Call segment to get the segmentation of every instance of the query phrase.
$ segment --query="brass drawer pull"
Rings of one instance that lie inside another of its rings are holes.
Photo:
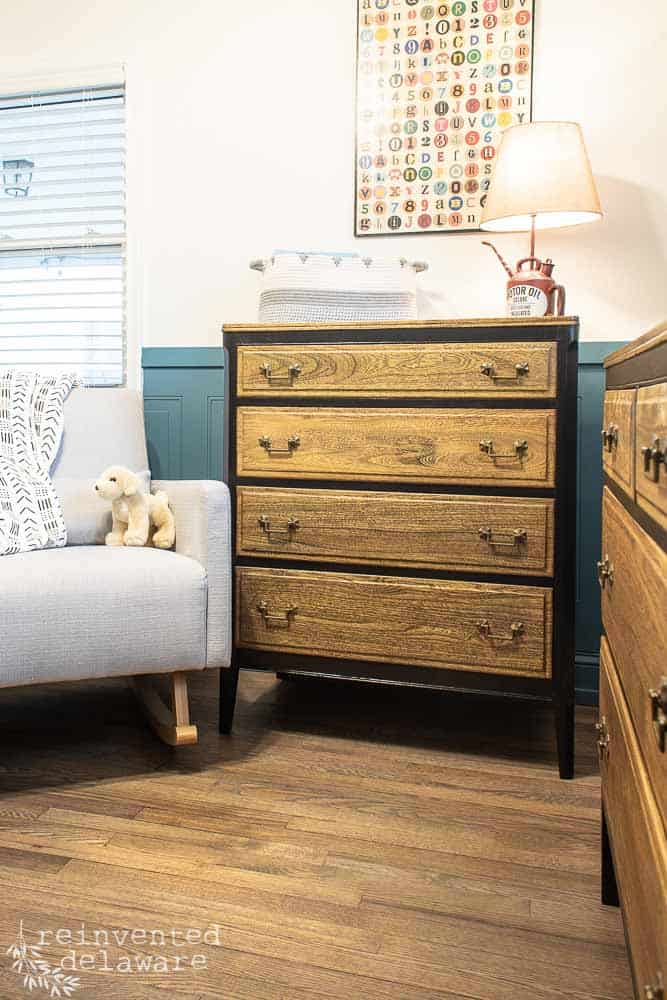
[[[280,536],[275,538],[276,541],[283,541],[290,542],[292,539],[292,533],[300,527],[300,523],[298,519],[290,517],[283,528],[277,527],[272,528],[270,520],[267,515],[261,515],[258,520],[259,527],[266,535],[269,541],[275,540],[271,536]]]
[[[609,557],[605,555],[604,559],[597,562],[597,569],[598,581],[601,588],[604,590],[607,582],[612,585],[614,581],[614,566],[609,562]]]
[[[481,634],[486,638],[499,641],[513,641],[524,632],[524,624],[521,622],[512,622],[510,626],[510,635],[501,635],[492,633],[491,628],[491,623],[487,620],[477,621],[477,627]]]
[[[656,983],[652,984],[648,984],[644,986],[644,996],[645,1000],[665,1000],[664,984],[662,974],[658,971]]]
[[[258,440],[259,445],[266,450],[269,455],[284,456],[290,457],[300,444],[300,438],[296,435],[290,436],[287,441],[287,447],[282,449],[273,447],[271,438],[267,436],[263,435]]]
[[[618,446],[619,436],[619,427],[611,422],[606,429],[603,429],[601,433],[603,449],[610,453]]]
[[[524,362],[518,363],[514,366],[515,370],[515,374],[498,374],[495,367],[494,363],[485,363],[480,366],[480,373],[493,380],[498,380],[509,381],[516,380],[529,373],[529,362]]]
[[[521,459],[526,453],[528,448],[528,444],[527,440],[516,440],[514,443],[514,451],[510,453],[499,453],[494,450],[494,443],[492,439],[482,439],[479,444],[480,451],[484,452],[493,459]]]
[[[267,601],[261,601],[257,604],[257,608],[267,628],[281,629],[286,629],[290,628],[292,619],[298,610],[297,606],[291,605],[280,613],[269,613]]]
[[[609,754],[610,736],[608,730],[606,717],[602,716],[595,727],[598,734],[597,745],[600,761],[605,760]]]
[[[652,445],[640,448],[644,461],[644,474],[657,483],[659,479],[661,463],[667,465],[667,443],[664,449],[660,449],[660,439],[655,435]]]
[[[649,690],[649,696],[651,703],[651,707],[652,719],[659,751],[664,754],[667,742],[667,677],[663,677],[658,688]]]
[[[269,385],[283,386],[287,386],[291,387],[294,381],[302,371],[302,365],[297,363],[289,365],[285,374],[273,374],[271,363],[265,362],[260,365],[259,369],[266,379]]]
[[[479,538],[487,542],[490,547],[506,547],[513,548],[518,546],[527,542],[527,531],[524,529],[516,529],[510,533],[501,533],[501,537],[495,539],[493,531],[490,527],[484,527],[479,529]]]

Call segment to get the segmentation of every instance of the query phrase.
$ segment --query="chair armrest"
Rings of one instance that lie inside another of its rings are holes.
[[[151,491],[165,490],[175,518],[176,532],[175,552],[198,561],[206,571],[208,579],[207,647],[207,667],[228,667],[231,661],[231,529],[230,496],[226,484],[216,481],[152,481]]]

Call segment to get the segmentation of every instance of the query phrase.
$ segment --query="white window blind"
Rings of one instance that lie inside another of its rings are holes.
[[[76,369],[89,385],[112,385],[124,382],[125,355],[125,87],[115,85],[0,96],[0,160],[2,164],[2,185],[0,189],[0,365],[51,370]]]

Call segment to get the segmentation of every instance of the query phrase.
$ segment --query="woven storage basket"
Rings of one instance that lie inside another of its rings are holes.
[[[409,320],[417,318],[416,274],[428,268],[427,264],[420,262],[410,263],[406,260],[362,257],[353,254],[277,252],[267,259],[251,261],[250,267],[262,273],[259,309],[259,322],[272,324],[306,322]]]

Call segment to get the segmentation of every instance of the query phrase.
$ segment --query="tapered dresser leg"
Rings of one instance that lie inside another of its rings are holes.
[[[556,707],[555,717],[559,768],[559,774],[562,779],[572,779],[574,775],[574,716],[575,708],[574,703],[558,703]]]
[[[227,734],[231,733],[236,702],[239,670],[238,665],[233,663],[229,668],[220,670],[220,705],[219,728],[220,733]]]
[[[605,905],[619,907],[619,897],[614,865],[608,831],[606,815],[603,807],[601,811],[601,902]]]

